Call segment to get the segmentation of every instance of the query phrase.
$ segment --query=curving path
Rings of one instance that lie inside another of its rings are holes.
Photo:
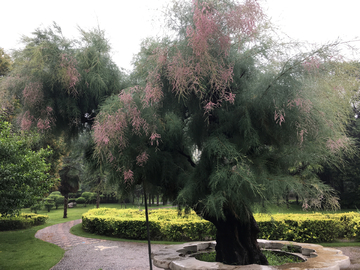
[[[75,225],[81,223],[81,219],[46,227],[38,231],[35,235],[36,238],[55,244],[66,250],[63,259],[51,269],[54,270],[113,270],[128,270],[132,269],[136,270],[149,269],[149,265],[148,248],[146,243],[140,243],[113,241],[87,238],[73,235],[70,232],[70,228]],[[164,248],[164,245],[151,244],[152,251],[156,251]],[[153,266],[154,270],[159,268]]]
[[[142,270],[149,269],[149,264],[147,244],[143,243],[124,242],[95,239],[76,236],[70,233],[70,228],[82,222],[82,219],[71,221],[50,226],[40,230],[34,236],[40,239],[57,245],[66,251],[62,260],[50,270],[113,270]],[[350,257],[351,263],[349,269],[360,269],[360,247],[339,247],[338,249],[342,250],[345,255]],[[161,245],[151,244],[152,251],[157,251],[164,248],[165,245]],[[160,268],[153,266],[153,270],[160,270]]]

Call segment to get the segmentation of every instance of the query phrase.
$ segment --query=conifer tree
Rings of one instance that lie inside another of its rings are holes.
[[[166,188],[168,194],[176,198],[178,204],[192,208],[199,215],[213,223],[217,229],[216,261],[231,264],[268,264],[257,243],[258,227],[252,213],[254,205],[265,200],[273,201],[291,189],[304,200],[304,208],[313,204],[337,208],[338,202],[333,190],[318,179],[317,174],[324,164],[337,165],[351,149],[352,142],[346,135],[345,125],[351,114],[349,107],[350,91],[356,81],[341,71],[330,45],[305,53],[288,56],[285,48],[270,39],[266,29],[267,22],[259,4],[254,0],[247,0],[242,4],[229,0],[198,1],[191,2],[177,1],[169,15],[172,28],[177,35],[161,40],[146,40],[139,55],[135,60],[136,75],[143,76],[140,85],[123,90],[118,96],[112,96],[102,106],[94,124],[94,140],[99,158],[108,162],[111,178],[124,188],[146,181]]]

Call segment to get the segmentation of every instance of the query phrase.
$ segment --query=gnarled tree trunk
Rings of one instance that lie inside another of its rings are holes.
[[[258,226],[251,212],[248,220],[239,220],[234,214],[230,214],[230,211],[225,211],[226,220],[204,217],[206,219],[213,223],[217,229],[216,240],[216,261],[232,265],[242,265],[255,264],[268,265],[268,261],[261,251],[257,241],[257,236],[260,231]]]

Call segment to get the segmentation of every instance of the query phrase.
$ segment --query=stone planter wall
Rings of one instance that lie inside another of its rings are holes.
[[[257,240],[261,248],[279,251],[286,245],[296,248],[294,254],[306,261],[299,263],[286,264],[274,267],[259,265],[233,266],[215,262],[216,263],[205,262],[195,259],[194,254],[207,249],[212,249],[216,246],[216,241],[193,242],[177,245],[172,245],[152,254],[153,264],[159,268],[175,270],[211,269],[224,270],[235,270],[282,269],[300,270],[311,269],[334,270],[346,269],[350,264],[349,257],[343,255],[341,251],[331,248],[326,248],[320,245],[300,243],[285,241]]]

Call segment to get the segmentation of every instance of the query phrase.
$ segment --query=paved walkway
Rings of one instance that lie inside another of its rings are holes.
[[[147,244],[143,243],[125,242],[104,240],[81,237],[70,234],[70,228],[75,225],[80,224],[82,219],[71,221],[50,226],[38,231],[35,235],[36,238],[55,244],[66,250],[64,257],[58,264],[54,266],[51,270],[113,270],[135,270],[150,269],[149,265],[148,250]],[[360,247],[341,247],[336,249],[342,250],[344,254],[350,257],[351,263],[349,269],[360,269]],[[151,244],[152,251],[156,251],[162,249],[164,245]],[[153,270],[160,270],[160,268],[153,266]]]
[[[36,238],[55,244],[66,250],[63,259],[51,269],[54,270],[115,270],[135,270],[150,269],[149,265],[148,248],[146,243],[125,242],[94,239],[76,236],[70,233],[70,228],[75,225],[81,223],[81,219],[46,227],[35,234]],[[152,251],[156,251],[162,249],[164,245],[151,244]],[[153,266],[153,269],[160,270],[160,268]]]
[[[47,242],[49,242],[57,245],[63,249],[68,250],[77,245],[82,244],[90,244],[102,242],[107,240],[96,239],[81,237],[77,236],[70,233],[70,228],[82,222],[83,220],[79,219],[63,223],[62,223],[47,227],[38,231],[35,235],[35,237]]]

